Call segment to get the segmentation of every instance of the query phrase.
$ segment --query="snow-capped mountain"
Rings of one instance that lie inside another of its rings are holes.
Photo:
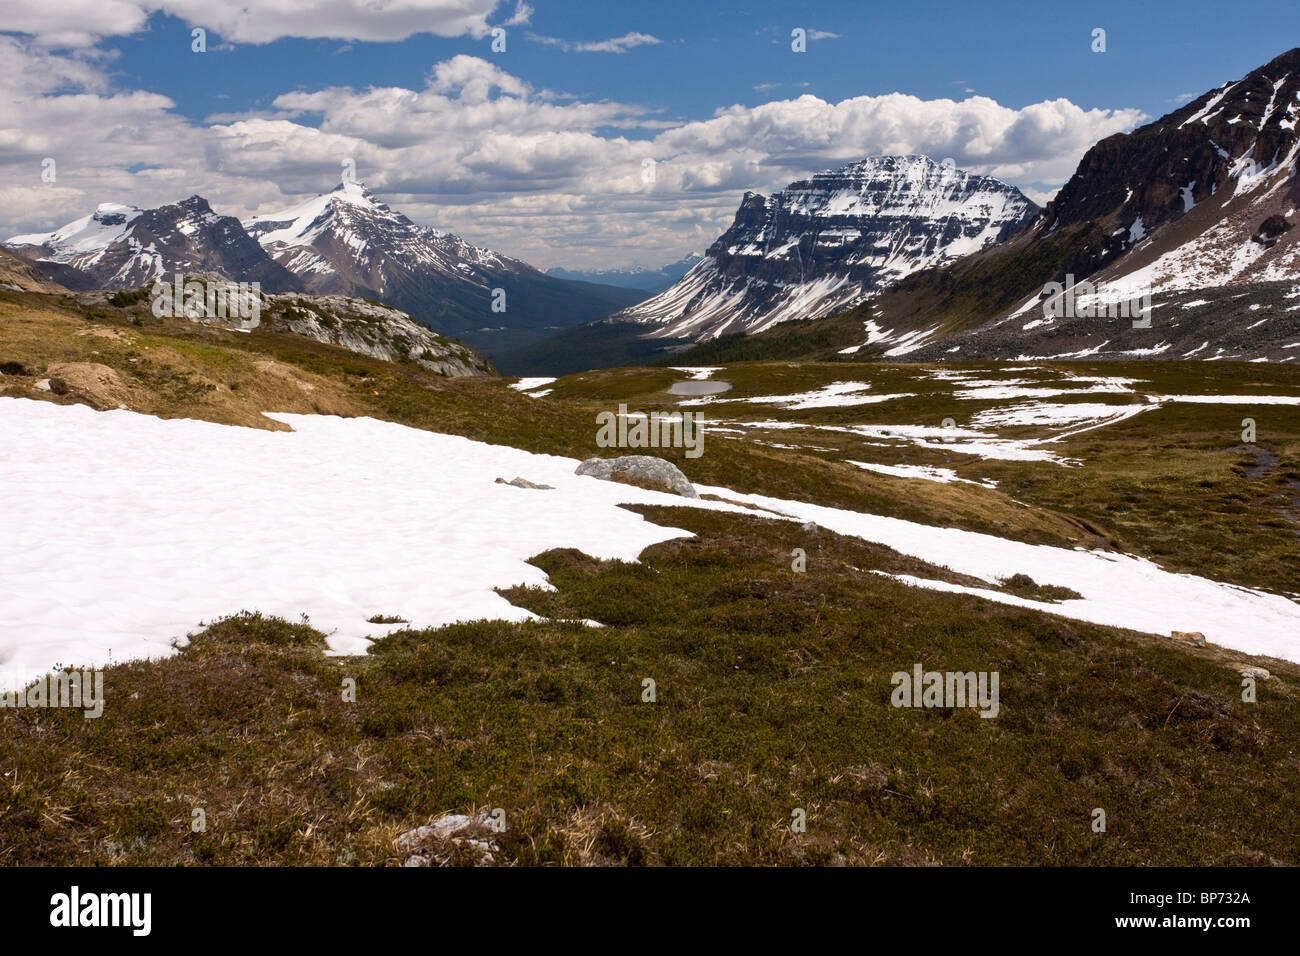
[[[1137,291],[1163,292],[1300,278],[1300,244],[1293,229],[1300,191],[1296,177],[1300,143],[1295,124],[1300,116],[1300,48],[1280,56],[1240,80],[1230,82],[1149,125],[1106,139],[1088,151],[1075,174],[1045,211],[1038,233],[1045,236],[1064,226],[1105,216],[1113,227],[1098,252],[1098,281],[1105,281],[1116,295]]]
[[[616,319],[659,324],[654,336],[705,339],[728,333],[759,331],[791,318],[814,318],[854,304],[915,271],[936,266],[977,251],[1016,232],[1032,220],[1039,209],[1013,186],[920,156],[873,157],[793,183],[768,198],[749,191],[743,199],[732,226],[708,249],[704,258],[667,291],[620,313]]]
[[[350,182],[282,211],[254,216],[243,225],[275,261],[301,278],[309,292],[371,297],[403,310],[436,330],[490,347],[517,345],[548,330],[603,317],[636,299],[633,293],[587,286],[549,277],[528,264],[468,242],[453,234],[419,225],[375,197],[362,183]]]
[[[130,290],[177,273],[215,272],[237,281],[258,281],[266,292],[300,291],[303,285],[293,274],[270,259],[234,217],[216,215],[204,198],[196,195],[177,203],[149,209],[113,203],[100,204],[92,214],[74,221],[50,233],[13,236],[4,245],[45,274],[70,289]]]
[[[1300,333],[1300,230],[1295,229],[1300,201],[1300,136],[1300,49],[1292,49],[1242,78],[1209,91],[1176,111],[1129,133],[1113,135],[1093,146],[1034,226],[1005,245],[899,288],[876,299],[868,343],[917,358],[1037,355],[1108,357],[1296,358],[1286,348]],[[1131,322],[1078,314],[1051,316],[1042,309],[1044,284],[1072,277],[1097,287],[1088,308],[1153,296],[1151,327],[1134,329]]]
[[[485,248],[474,246],[453,235],[418,225],[377,199],[362,183],[350,182],[285,210],[246,219],[242,225],[274,259],[303,279],[311,292],[336,293],[358,288],[369,290],[382,297],[399,291],[411,276],[442,277],[458,281],[483,279],[493,274],[528,271],[531,267]]]

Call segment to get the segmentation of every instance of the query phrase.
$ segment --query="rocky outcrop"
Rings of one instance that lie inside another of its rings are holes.
[[[35,266],[0,247],[0,289],[27,292],[58,293],[67,292],[66,288],[51,280]]]
[[[495,374],[491,364],[472,348],[440,336],[399,310],[372,301],[337,295],[323,296],[276,295],[264,297],[265,305],[261,318],[262,327],[275,331],[286,331],[387,361],[409,360],[439,374],[451,377]]]
[[[1221,201],[1239,192],[1266,171],[1294,161],[1297,143],[1295,124],[1300,111],[1300,49],[1293,49],[1236,81],[1206,93],[1172,113],[1127,134],[1117,134],[1100,141],[1085,154],[1073,176],[1046,207],[1036,231],[1039,238],[1073,225],[1114,217],[1118,228],[1094,250],[1093,272],[1113,260],[1142,239],[1213,198]]]
[[[446,814],[431,824],[407,831],[394,838],[394,848],[405,856],[404,867],[422,867],[459,862],[490,866],[499,847],[493,839],[495,819],[485,810],[473,815],[463,814]]]

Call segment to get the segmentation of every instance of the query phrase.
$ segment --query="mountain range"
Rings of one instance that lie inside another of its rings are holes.
[[[240,220],[216,214],[200,195],[152,209],[102,203],[93,213],[49,233],[13,236],[4,246],[49,278],[72,290],[132,290],[179,272],[218,274],[237,281],[257,281],[267,293],[301,292],[374,299],[405,312],[437,332],[470,342],[485,352],[519,346],[566,326],[600,318],[644,297],[635,291],[549,277],[526,263],[469,243],[450,233],[419,225],[379,200],[361,183],[347,182],[324,194],[279,212]]]
[[[701,260],[702,256],[693,253],[658,269],[641,267],[601,270],[571,270],[560,267],[548,269],[547,274],[557,278],[616,286],[645,292],[646,296],[663,291],[681,279],[691,267]]]
[[[1293,226],[1300,201],[1296,123],[1300,115],[1300,49],[1293,49],[1239,79],[1205,93],[1177,110],[1131,132],[1105,138],[1086,152],[1075,172],[1030,227],[1004,242],[943,268],[914,274],[854,312],[869,333],[860,345],[920,359],[1014,357],[1022,355],[1117,357],[1183,357],[1296,360],[1295,343],[1300,342],[1300,246]],[[1151,328],[1134,328],[1131,322],[1042,314],[1044,286],[1071,278],[1098,286],[1097,302],[1117,302],[1149,293],[1154,297]]]
[[[618,361],[720,362],[744,357],[857,358],[882,355],[928,361],[965,358],[1186,358],[1296,361],[1300,344],[1300,235],[1293,227],[1300,196],[1296,123],[1300,116],[1300,49],[1295,49],[1139,128],[1101,140],[1085,153],[1073,175],[1041,211],[1010,186],[916,156],[876,157],[791,184],[770,197],[747,193],[732,225],[676,285],[593,326],[575,328],[501,359],[504,368],[554,372],[576,370],[588,348],[587,368]],[[1097,287],[1086,308],[1056,317],[1043,308],[1050,285],[1086,282]],[[1145,297],[1151,302],[1150,325],[1090,312]]]
[[[303,283],[293,273],[271,260],[235,217],[217,215],[204,198],[194,195],[182,201],[151,209],[113,203],[100,204],[94,212],[49,233],[12,236],[4,245],[61,285],[74,290],[130,290],[177,272],[218,273],[237,281],[258,282],[266,292],[303,291]]]
[[[49,279],[73,290],[134,288],[176,271],[207,271],[261,284],[266,292],[368,297],[404,311],[434,330],[475,344],[504,372],[556,374],[596,367],[667,359],[698,344],[737,335],[762,336],[796,319],[821,346],[836,339],[838,355],[947,358],[1146,356],[1294,360],[1300,336],[1300,233],[1293,229],[1299,198],[1297,121],[1300,117],[1300,49],[1296,49],[1138,129],[1106,138],[1087,151],[1070,178],[1042,210],[1007,183],[918,155],[869,157],[792,183],[768,196],[747,191],[730,226],[705,252],[662,268],[549,273],[437,229],[417,225],[354,182],[281,211],[241,221],[216,214],[200,196],[154,209],[108,204],[52,233],[11,237],[6,247]],[[1145,328],[1103,316],[1042,314],[1048,284],[1086,281],[1097,287],[1097,304],[1150,296],[1153,321]],[[790,327],[777,337],[797,348],[804,328]],[[835,317],[833,337],[817,323]]]

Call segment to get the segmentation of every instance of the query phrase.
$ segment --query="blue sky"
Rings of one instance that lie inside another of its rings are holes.
[[[330,187],[340,156],[355,153],[359,176],[402,211],[543,266],[656,265],[704,247],[727,223],[744,189],[770,190],[802,175],[882,150],[926,152],[1008,180],[1044,202],[1095,139],[1150,119],[1275,57],[1299,34],[1300,9],[1271,8],[1266,19],[1225,14],[1222,3],[898,3],[591,3],[410,0],[423,12],[378,14],[363,0],[336,0],[325,13],[280,14],[285,5],[221,0],[67,0],[5,19],[11,67],[14,100],[3,129],[19,147],[10,180],[10,232],[50,228],[107,200],[151,204],[198,191],[234,215],[267,210]],[[65,156],[55,190],[23,182],[34,156]],[[658,180],[648,189],[638,174],[647,155],[660,164]],[[190,52],[194,25],[209,29],[207,54]],[[489,28],[508,23],[505,52],[492,52]],[[808,31],[807,53],[790,50],[794,27]],[[1106,52],[1092,52],[1094,28],[1105,29]],[[76,124],[60,135],[54,121]]]

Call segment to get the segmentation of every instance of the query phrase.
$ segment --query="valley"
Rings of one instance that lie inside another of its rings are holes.
[[[1227,893],[1223,868],[1300,866],[1300,47],[1281,51],[1197,0],[1175,13],[1097,8],[1097,28],[1054,9],[886,8],[569,10],[542,3],[339,3],[313,10],[296,1],[270,8],[141,4],[15,14],[0,33],[9,110],[0,279],[0,859],[23,883],[16,914],[81,898],[71,867],[134,867],[159,894],[158,914],[195,932],[193,873],[249,880],[221,890],[287,914],[348,887],[305,876],[267,893],[248,875],[273,867],[388,868],[369,914],[439,892],[431,869],[470,867],[864,867],[917,867],[853,886],[898,919],[960,901],[997,934],[1048,913],[1073,932],[1190,887]],[[931,878],[938,867],[980,867],[960,894]],[[1177,885],[1146,886],[1152,868],[1175,868]]]
[[[97,314],[63,300],[7,293],[0,426],[24,462],[10,465],[5,495],[29,503],[10,530],[29,546],[5,558],[6,604],[25,637],[5,663],[32,673],[71,657],[103,668],[107,706],[95,722],[56,711],[15,710],[1,750],[39,784],[0,825],[16,860],[120,862],[393,862],[392,837],[441,806],[505,806],[512,825],[493,857],[512,863],[1058,863],[1287,860],[1295,838],[1265,806],[1292,800],[1286,744],[1300,718],[1296,632],[1296,486],[1300,481],[1300,370],[1243,363],[741,363],[710,367],[613,369],[517,383],[479,374],[452,378],[263,328],[246,335],[194,322]],[[598,414],[622,404],[637,412],[698,412],[706,423],[702,456],[662,447],[702,494],[700,501],[571,474],[577,461],[597,453]],[[997,719],[940,709],[920,725],[879,703],[914,659],[941,668],[991,664],[1002,678]],[[53,363],[111,367],[125,386],[121,411],[94,412],[76,395],[37,388]],[[1173,775],[1195,772],[1223,783],[1212,802],[1149,774],[1151,754]],[[1081,800],[1110,807],[1123,841],[1090,842]],[[212,836],[179,840],[170,822],[196,805],[216,808]],[[794,840],[766,823],[806,805],[819,836]],[[1246,666],[1267,671],[1260,704],[1232,703]],[[137,504],[117,513],[93,505],[146,473]],[[166,735],[141,738],[132,731],[145,711],[164,716]],[[43,593],[58,579],[70,599],[59,609],[19,597]],[[672,394],[680,382],[730,384],[711,395]],[[117,811],[91,815],[87,801],[107,787]],[[358,707],[337,701],[343,678],[363,688]],[[118,622],[92,646],[83,619]],[[1076,826],[1078,838],[1044,842],[1030,835]],[[640,702],[642,678],[654,678],[659,703]],[[1171,639],[1179,631],[1204,632],[1204,647]],[[446,848],[446,862],[477,862],[473,852]],[[501,486],[518,475],[551,491]],[[86,752],[98,770],[67,776]],[[111,552],[78,542],[113,539]]]

